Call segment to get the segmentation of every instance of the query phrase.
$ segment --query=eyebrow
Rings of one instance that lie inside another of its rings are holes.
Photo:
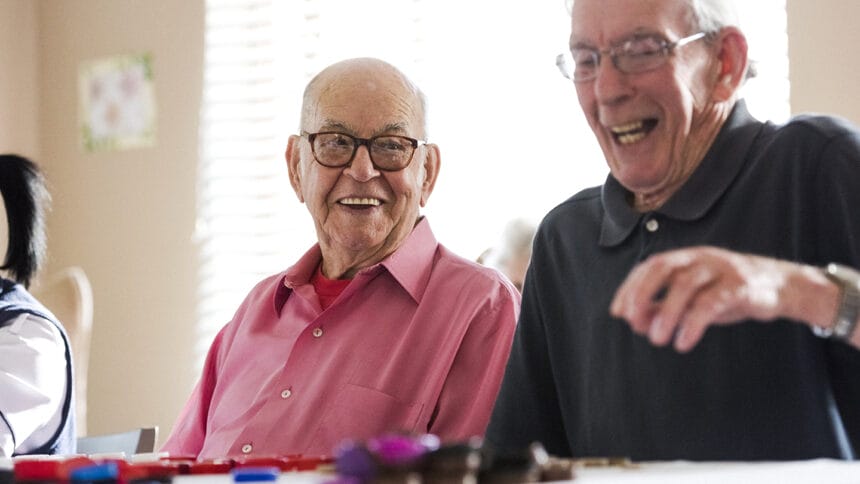
[[[356,136],[359,131],[349,124],[341,121],[331,120],[325,120],[319,129],[322,131],[337,131]],[[399,122],[385,124],[381,129],[373,131],[372,136],[383,134],[392,133],[403,134],[407,132],[403,123]]]
[[[343,132],[349,134],[353,134],[357,131],[351,126],[349,124],[338,121],[332,120],[325,120],[322,124],[319,129],[321,131],[336,131]]]
[[[569,48],[572,52],[573,49],[586,49],[597,50],[596,46],[593,45],[585,42],[579,41],[578,42],[569,44]]]
[[[643,27],[639,27],[621,37],[616,40],[609,43],[610,48],[620,45],[629,40],[646,37],[657,36],[662,38],[666,38],[662,33]],[[571,50],[576,48],[581,49],[592,49],[597,50],[597,46],[584,41],[578,40],[580,41],[572,42],[568,45]]]

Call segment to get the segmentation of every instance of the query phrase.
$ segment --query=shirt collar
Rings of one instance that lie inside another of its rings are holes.
[[[283,273],[282,277],[278,278],[278,286],[275,292],[273,300],[274,307],[276,314],[279,314],[291,292],[297,287],[309,283],[314,272],[321,262],[321,250],[318,243],[312,246],[297,262]]]
[[[421,218],[400,247],[378,264],[360,270],[356,277],[375,274],[384,269],[404,288],[416,302],[420,302],[429,281],[435,254],[438,243],[425,216]],[[314,272],[321,262],[322,256],[319,244],[315,244],[295,264],[285,271],[282,277],[278,278],[279,282],[273,301],[276,314],[280,312],[290,293],[298,286],[308,284]]]
[[[416,302],[420,302],[429,281],[435,259],[438,243],[431,229],[426,217],[422,217],[402,245],[393,253],[385,259],[381,263]]]
[[[655,211],[669,218],[686,221],[696,220],[704,216],[728,188],[743,166],[751,146],[763,125],[759,123],[749,114],[744,101],[740,100],[736,104],[701,163],[683,186],[661,207]],[[623,242],[632,232],[644,215],[634,210],[629,202],[631,193],[625,188],[610,174],[602,188],[601,197],[604,208],[603,220],[599,244],[604,247],[617,245]]]

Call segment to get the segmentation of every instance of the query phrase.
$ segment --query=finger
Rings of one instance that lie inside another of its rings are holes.
[[[642,268],[649,262],[647,261],[635,266],[628,274],[616,291],[610,306],[610,312],[613,316],[620,317],[625,317],[627,312],[627,308],[629,304],[629,298],[633,288],[637,285],[642,276]]]
[[[618,289],[611,305],[611,311],[614,316],[626,319],[637,331],[646,331],[651,324],[655,307],[668,284],[674,270],[689,263],[687,257],[680,257],[678,253],[674,254],[660,254],[652,256],[634,269]]]
[[[693,349],[703,337],[708,327],[723,320],[723,315],[730,311],[736,299],[732,290],[725,288],[718,289],[714,288],[712,290],[702,294],[695,300],[679,325],[678,331],[675,336],[674,347],[678,352],[687,352]]]
[[[631,279],[625,284],[625,288],[617,294],[615,306],[617,308],[614,316],[625,319],[636,334],[647,334],[651,324],[652,319],[659,309],[659,302],[654,300],[647,300],[643,303],[637,302],[636,291],[641,285],[638,278]]]
[[[674,273],[665,297],[651,325],[649,332],[649,338],[652,343],[659,346],[667,345],[672,339],[681,320],[701,291],[706,290],[709,285],[713,283],[715,276],[707,266],[697,265]]]
[[[654,264],[654,260],[650,259],[635,266],[630,272],[617,290],[610,307],[612,314],[619,317],[630,317],[637,307],[634,303],[636,293],[647,273],[651,270],[650,267]]]
[[[659,307],[656,303],[650,306],[642,319],[647,324],[635,324],[627,320],[627,322],[633,332],[641,336],[647,337],[649,331],[653,322],[654,317],[657,313]]]
[[[640,282],[645,273],[645,262],[635,267],[630,273],[617,290],[610,307],[610,311],[613,316],[627,320],[634,332],[641,334],[647,333],[648,323],[657,309],[656,305],[650,303],[646,305],[641,305],[637,306],[634,302],[636,288],[640,286]]]

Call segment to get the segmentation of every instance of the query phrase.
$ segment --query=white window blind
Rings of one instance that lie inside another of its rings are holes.
[[[429,140],[440,145],[442,154],[441,175],[425,212],[440,242],[472,260],[493,242],[506,223],[517,216],[537,220],[549,209],[582,188],[601,183],[608,173],[600,151],[580,112],[571,83],[559,75],[553,60],[567,45],[569,22],[563,0],[540,1],[448,0],[207,0],[205,78],[200,146],[197,237],[202,256],[199,278],[199,336],[197,351],[201,361],[214,334],[228,320],[254,283],[289,266],[315,241],[312,220],[291,190],[283,155],[288,135],[297,131],[302,90],[313,74],[336,60],[360,56],[380,57],[398,66],[423,88],[429,99]],[[750,108],[757,117],[784,120],[788,115],[788,69],[784,0],[758,0],[738,3],[749,34],[752,56],[759,64],[759,76],[745,87]]]

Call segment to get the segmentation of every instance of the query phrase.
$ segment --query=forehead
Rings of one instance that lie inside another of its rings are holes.
[[[575,0],[571,16],[571,45],[582,43],[597,45],[606,45],[638,32],[652,32],[682,36],[689,29],[690,13],[687,0]]]
[[[410,83],[394,72],[360,70],[341,73],[335,73],[322,79],[315,93],[314,107],[310,111],[310,129],[341,128],[358,135],[367,136],[382,132],[400,132],[407,133],[417,128],[420,123],[420,105],[417,93]]]

